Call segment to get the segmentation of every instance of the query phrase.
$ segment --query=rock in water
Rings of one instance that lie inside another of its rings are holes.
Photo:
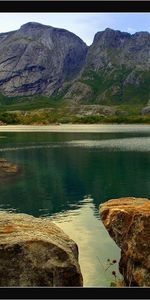
[[[119,265],[119,269],[123,276],[127,286],[150,286],[150,200],[143,198],[138,198],[128,197],[126,198],[112,199],[100,205],[100,215],[103,222],[110,235],[121,249],[121,257]]]
[[[17,175],[20,171],[21,170],[20,166],[17,165],[11,162],[10,162],[3,158],[0,158],[0,179],[5,179],[10,178],[15,175]]]
[[[49,220],[42,218],[36,218],[29,215],[10,213],[1,211],[0,214],[0,286],[50,286],[48,287],[57,286],[83,286],[83,281],[82,276],[78,262],[78,249],[76,244],[60,229]]]

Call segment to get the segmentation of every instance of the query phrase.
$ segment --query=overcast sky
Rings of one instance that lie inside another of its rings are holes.
[[[66,29],[74,33],[80,37],[88,46],[92,43],[95,33],[109,27],[110,28],[127,32],[132,33],[139,31],[146,31],[150,32],[150,13],[0,13],[0,32],[5,32],[19,29],[21,25],[31,21],[38,22],[43,24]]]

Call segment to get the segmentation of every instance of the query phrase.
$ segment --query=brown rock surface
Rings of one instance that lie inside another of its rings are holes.
[[[121,258],[119,264],[119,268],[124,278],[125,282],[127,286],[150,286],[150,200],[143,198],[124,197],[126,198],[113,199],[106,202],[100,205],[100,215],[103,222],[110,235],[121,249]]]
[[[76,286],[82,286],[83,284],[82,276],[78,262],[78,249],[76,244],[60,229],[49,220],[42,218],[37,218],[24,214],[18,214],[0,211],[0,286]]]

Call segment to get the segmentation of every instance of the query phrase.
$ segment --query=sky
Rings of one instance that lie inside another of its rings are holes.
[[[112,29],[128,32],[132,34],[138,31],[146,31],[150,32],[150,12],[146,13],[84,13],[35,13],[0,13],[0,32],[5,32],[19,29],[21,25],[22,25],[28,22],[37,22],[59,28],[63,28],[68,30],[74,33],[80,37],[87,45],[91,45],[95,34],[99,31],[105,30],[108,27]]]

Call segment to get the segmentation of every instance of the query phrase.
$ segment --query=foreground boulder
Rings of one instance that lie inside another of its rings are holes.
[[[100,205],[100,215],[103,222],[110,235],[121,249],[121,258],[119,263],[119,267],[120,271],[124,278],[125,284],[128,286],[150,286],[150,200],[144,198],[140,198],[126,197],[128,198],[113,199],[106,202]]]
[[[83,282],[78,261],[78,249],[76,244],[59,228],[47,219],[41,218],[37,218],[24,214],[17,214],[0,211],[0,286],[76,286],[82,286]]]

